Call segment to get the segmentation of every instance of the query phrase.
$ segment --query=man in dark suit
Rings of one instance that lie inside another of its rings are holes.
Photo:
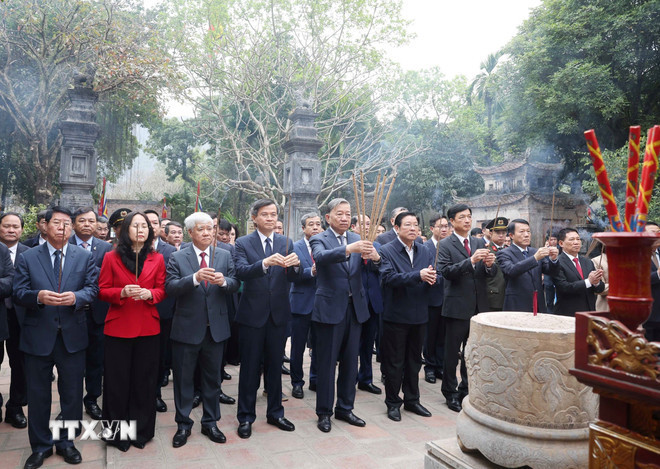
[[[52,445],[56,445],[56,452],[71,464],[78,464],[82,459],[73,442],[64,438],[54,439],[49,428],[52,395],[50,377],[54,364],[58,370],[58,387],[60,399],[61,415],[64,420],[80,420],[82,416],[82,387],[85,364],[85,350],[88,344],[85,307],[93,302],[98,292],[97,271],[91,253],[68,242],[71,233],[72,215],[68,209],[53,206],[45,215],[48,242],[21,254],[17,260],[13,297],[15,303],[26,308],[21,326],[20,347],[24,353],[28,395],[28,410],[29,418],[28,433],[33,454],[25,462],[25,469],[33,469],[42,465],[44,459],[52,455]]]
[[[230,330],[226,297],[238,289],[239,283],[236,279],[231,255],[226,250],[210,248],[214,241],[213,221],[207,213],[197,212],[186,218],[185,225],[192,240],[192,245],[172,254],[167,268],[166,293],[177,301],[171,329],[173,371],[177,429],[172,442],[174,448],[185,445],[194,421],[190,417],[194,393],[193,377],[196,366],[199,366],[203,412],[201,422],[203,434],[215,443],[223,443],[227,440],[215,423],[221,418],[218,398],[219,376],[225,342],[229,336]]]
[[[362,282],[366,296],[367,303],[369,310],[369,318],[366,322],[362,324],[359,347],[359,365],[357,379],[357,383],[358,389],[369,392],[373,394],[381,394],[382,390],[373,383],[373,349],[376,336],[379,328],[380,316],[383,311],[383,302],[379,276],[378,272],[370,269],[362,269]],[[365,215],[361,215],[362,221],[358,224],[358,216],[353,216],[351,220],[351,231],[358,233],[365,239],[370,227],[370,218]],[[381,245],[374,241],[374,248],[379,252]],[[361,233],[361,227],[363,226],[366,233]]]
[[[556,292],[555,286],[552,277],[549,275],[544,275],[543,277],[544,293],[546,305],[546,309],[547,313],[554,314],[554,308]],[[549,231],[548,239],[545,244],[546,247],[557,247],[557,234]]]
[[[314,352],[317,356],[317,388],[316,411],[318,418],[317,427],[324,432],[330,432],[335,392],[335,365],[339,361],[339,375],[337,381],[337,400],[334,410],[336,419],[345,421],[354,426],[366,426],[365,422],[353,413],[357,374],[357,362],[361,325],[369,319],[369,312],[362,282],[362,268],[378,268],[371,262],[364,264],[363,259],[380,263],[380,256],[370,241],[360,239],[358,234],[350,232],[351,211],[349,203],[345,199],[335,198],[328,203],[329,213],[325,216],[330,228],[311,238],[310,242],[317,269],[317,288],[312,316],[312,326],[315,332]]]
[[[108,303],[95,299],[93,303],[84,307],[87,318],[86,322],[88,331],[89,344],[86,350],[85,381],[86,392],[83,401],[86,413],[94,419],[99,421],[102,417],[102,412],[96,401],[101,396],[102,388],[104,349],[104,336],[103,331],[107,312],[109,307]],[[90,252],[98,273],[101,267],[105,254],[112,250],[112,245],[95,237],[97,215],[91,207],[78,209],[73,215],[73,229],[74,233],[69,240],[71,244],[76,245]]]
[[[27,394],[23,352],[19,349],[20,327],[16,308],[10,296],[4,300],[7,313],[8,332],[9,336],[5,342],[11,374],[9,397],[6,404],[5,422],[16,428],[27,428],[27,420],[21,407],[27,405]],[[0,241],[7,246],[10,256],[13,270],[18,256],[30,248],[19,242],[23,230],[24,222],[20,214],[13,212],[4,212],[0,217]],[[0,408],[0,419],[2,413]]]
[[[421,366],[421,356],[428,318],[429,287],[437,282],[437,273],[433,266],[435,255],[426,246],[415,241],[418,231],[418,220],[413,212],[400,212],[395,219],[395,229],[398,235],[397,240],[382,247],[380,273],[384,297],[382,356],[381,368],[386,377],[385,385],[387,412],[388,418],[394,421],[401,421],[400,407],[403,403],[404,409],[424,417],[430,417],[431,413],[420,403],[419,381],[418,377]],[[404,395],[403,401],[399,395],[402,386]]]
[[[429,299],[427,332],[423,352],[425,360],[425,380],[433,385],[437,379],[443,379],[444,361],[445,322],[442,316],[442,307],[444,296],[444,281],[442,276],[438,276],[437,281],[429,287]],[[437,270],[438,243],[450,235],[448,218],[439,214],[430,219],[430,226],[432,230],[432,237],[424,244],[433,254],[433,266]]]
[[[172,318],[174,313],[175,299],[168,295],[165,299],[156,305],[159,314],[160,322],[160,354],[157,391],[156,400],[156,409],[159,413],[167,411],[167,404],[163,401],[160,387],[168,385],[172,356],[172,350],[170,338],[172,323]],[[154,210],[145,210],[144,213],[154,232],[153,250],[163,255],[165,266],[167,267],[169,261],[170,255],[177,251],[174,247],[165,242],[160,239],[161,224],[159,214]]]
[[[507,281],[504,304],[504,311],[522,311],[546,313],[546,308],[542,278],[542,274],[549,275],[557,275],[559,267],[557,259],[559,253],[557,247],[544,247],[537,249],[530,246],[531,238],[531,232],[529,224],[526,220],[514,219],[508,225],[507,232],[511,238],[512,242],[511,246],[498,252],[497,259],[500,270],[504,272]]]
[[[29,247],[35,247],[45,243],[47,239],[45,216],[47,211],[43,210],[37,213],[37,218],[36,225],[38,230],[37,234],[33,237],[26,240],[23,244]]]
[[[506,280],[501,269],[498,269],[496,274],[487,278],[489,311],[502,311],[505,298]],[[489,252],[493,253],[496,257],[496,263],[499,265],[497,258],[498,254],[504,249],[504,242],[506,238],[507,231],[508,219],[504,217],[496,217],[485,226],[489,231],[492,240],[486,246]]]
[[[284,350],[287,338],[287,323],[292,315],[288,295],[290,288],[289,283],[302,275],[299,259],[293,250],[293,241],[274,232],[278,211],[275,201],[261,198],[252,205],[250,213],[256,230],[251,234],[238,238],[235,245],[234,262],[238,279],[243,281],[243,292],[241,296],[235,321],[239,324],[241,367],[239,377],[239,389],[237,419],[240,423],[237,432],[240,438],[250,438],[252,424],[256,418],[256,396],[259,386],[262,363],[264,370],[268,403],[267,408],[267,422],[285,431],[292,431],[296,428],[284,415],[282,403],[282,385],[281,376]]]
[[[654,250],[652,255],[651,272],[650,278],[651,282],[651,289],[653,300],[652,312],[649,318],[643,325],[646,332],[645,336],[649,341],[660,342],[660,269],[660,242],[654,246]],[[654,222],[647,222],[645,228],[645,232],[656,234],[660,234],[660,227]]]
[[[7,310],[5,300],[10,299],[12,292],[12,287],[14,274],[14,270],[10,254],[8,249],[4,244],[0,243],[0,365],[4,359],[4,341],[9,338],[9,330],[7,318]],[[2,418],[2,409],[3,397],[0,392],[0,422]]]
[[[595,294],[604,290],[605,284],[600,280],[604,277],[602,269],[595,269],[592,261],[588,258],[579,254],[582,243],[579,233],[574,228],[563,228],[558,235],[558,242],[563,251],[558,257],[559,269],[553,278],[556,288],[557,300],[554,310],[555,314],[570,316],[574,316],[576,312],[587,311],[595,311],[595,305],[596,299]]]
[[[303,359],[311,324],[311,315],[313,307],[316,288],[316,267],[311,254],[311,248],[308,240],[313,236],[321,232],[321,221],[319,215],[313,211],[301,216],[303,238],[294,243],[294,250],[300,261],[303,275],[291,285],[289,296],[292,314],[291,327],[291,350],[290,354],[292,394],[294,398],[302,399],[304,395],[303,387],[304,387]]]
[[[488,300],[486,278],[498,272],[494,254],[486,249],[484,239],[469,237],[472,220],[472,211],[466,204],[458,204],[448,209],[447,216],[454,229],[454,233],[439,243],[438,266],[444,278],[444,301],[442,314],[446,322],[446,328],[444,358],[445,362],[444,376],[441,390],[447,401],[448,408],[460,413],[462,400],[468,392],[467,371],[465,366],[464,349],[469,333],[471,316],[488,310]],[[456,368],[460,357],[461,382],[457,387]]]

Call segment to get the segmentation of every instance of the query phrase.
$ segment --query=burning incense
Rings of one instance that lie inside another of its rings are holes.
[[[367,239],[371,239],[373,233],[375,229],[374,218],[376,214],[376,210],[378,194],[380,186],[380,182],[381,174],[379,170],[377,177],[372,203],[371,213],[370,218],[370,224],[369,229],[367,235]]]
[[[135,259],[136,263],[135,270],[135,276],[136,284],[138,284],[138,272],[139,262],[138,258],[139,254],[138,245],[136,242],[135,249]]]
[[[553,192],[551,210],[551,214],[550,225],[548,233],[548,241],[553,235],[554,215],[556,191],[554,189],[554,181],[553,183]]]
[[[288,256],[289,252],[289,229],[290,225],[291,209],[291,201],[292,197],[290,195],[289,198],[287,202],[287,206],[286,229],[285,235],[286,237],[286,246],[285,255]]]
[[[62,248],[61,250],[59,271],[58,286],[58,293],[61,293],[61,286],[63,267],[64,251]]]
[[[366,222],[365,215],[366,217],[365,199],[364,176],[363,170],[360,171],[361,187],[361,193],[362,197],[361,204],[361,211],[362,217],[358,219],[358,222],[360,227],[361,237],[366,238],[367,237],[366,226]]]
[[[635,231],[640,232],[644,230],[648,214],[650,200],[656,175],[658,168],[658,152],[660,149],[660,126],[656,125],[651,129],[649,129],[641,177],[639,187],[636,211],[635,216],[635,223],[636,227]]]
[[[352,176],[354,192],[355,201],[356,209],[356,214],[358,222],[358,227],[359,225],[360,215],[359,210],[360,206],[359,201],[357,186],[355,175],[354,173]],[[362,238],[362,233],[360,233],[360,237]]]
[[[613,229],[620,232],[624,230],[610,184],[609,180],[600,149],[593,129],[584,132],[585,137],[594,168],[598,184],[607,214]],[[648,212],[648,203],[645,208]],[[655,168],[657,168],[657,156]]]
[[[396,178],[396,176],[393,176],[384,202],[381,207],[381,209],[376,224],[379,225],[381,221],[388,203]]]
[[[629,129],[629,145],[626,192],[625,211],[623,223],[628,231],[632,231],[634,223],[635,213],[635,208],[638,195],[637,191],[638,187],[639,165],[639,156],[641,129],[641,126],[631,126]]]

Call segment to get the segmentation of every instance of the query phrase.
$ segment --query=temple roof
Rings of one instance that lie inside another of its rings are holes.
[[[550,172],[560,171],[563,166],[561,163],[543,163],[541,162],[529,161],[529,150],[517,158],[511,155],[508,155],[508,160],[498,165],[490,166],[474,166],[474,170],[479,174],[484,175],[503,173],[515,170],[521,168],[526,164],[538,170]]]
[[[495,193],[491,192],[468,198],[456,198],[456,203],[464,203],[473,208],[479,208],[505,206],[513,204],[528,196],[541,204],[552,205],[552,193],[527,192],[505,193]],[[567,194],[562,192],[555,192],[555,203],[564,207],[571,206],[587,205],[583,197],[571,194]]]

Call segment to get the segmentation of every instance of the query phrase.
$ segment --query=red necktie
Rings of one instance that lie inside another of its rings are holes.
[[[471,256],[471,252],[468,239],[466,237],[464,240],[464,246],[467,252],[469,258]]]
[[[574,258],[573,259],[574,264],[575,263],[578,273],[583,280],[584,278],[583,272],[581,266],[577,257],[576,257]]]
[[[205,256],[208,255],[204,252],[201,252],[200,255],[201,257],[200,268],[207,268],[208,266],[205,260]],[[206,281],[204,281],[204,285],[207,286],[208,286],[208,282]]]

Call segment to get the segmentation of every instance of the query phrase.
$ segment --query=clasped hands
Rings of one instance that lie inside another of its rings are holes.
[[[38,300],[41,304],[53,306],[71,306],[76,304],[76,298],[74,293],[70,291],[59,293],[47,290],[40,290],[38,294]]]
[[[279,266],[284,268],[291,267],[295,267],[300,265],[300,261],[296,253],[293,251],[290,255],[284,256],[279,253],[275,253],[268,257],[263,260],[263,266],[266,267],[275,266]]]
[[[122,290],[120,296],[122,298],[131,298],[136,301],[143,300],[149,300],[153,298],[151,291],[134,284],[127,284]]]
[[[429,267],[420,270],[420,277],[422,281],[428,283],[429,285],[433,285],[436,283],[437,277],[437,273],[433,266],[429,265]]]
[[[224,275],[220,272],[216,272],[214,268],[206,267],[205,268],[201,268],[195,273],[195,277],[198,282],[201,283],[205,281],[212,284],[216,285],[221,286],[225,283]]]
[[[559,253],[558,248],[554,247],[547,246],[540,248],[535,252],[534,257],[537,261],[549,256],[552,261],[556,260]]]
[[[604,273],[605,272],[601,269],[597,269],[589,273],[588,278],[589,281],[591,285],[595,286],[599,284],[603,277]]]
[[[359,253],[363,259],[367,260],[369,259],[377,262],[380,260],[380,256],[377,251],[374,247],[372,242],[367,240],[361,240],[348,244],[346,247],[346,252],[351,254],[354,253]]]
[[[496,257],[494,253],[485,248],[481,248],[476,250],[471,257],[471,262],[473,265],[480,261],[483,261],[486,267],[491,267],[495,261]]]

